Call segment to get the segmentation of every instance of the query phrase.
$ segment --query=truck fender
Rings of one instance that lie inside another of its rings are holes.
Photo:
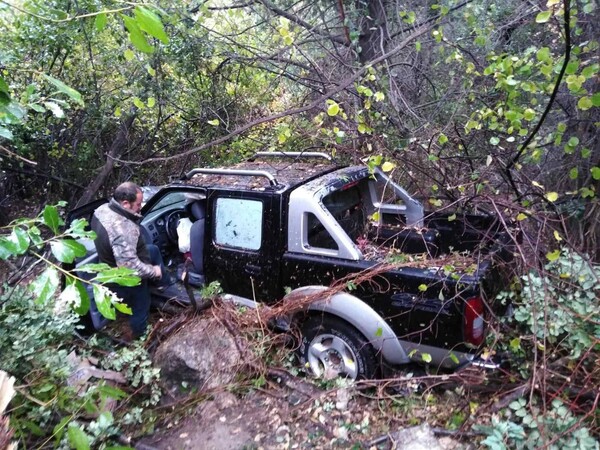
[[[357,329],[364,336],[377,352],[381,354],[385,361],[394,364],[407,364],[410,360],[394,332],[379,314],[364,302],[358,298],[346,292],[341,292],[310,303],[304,311],[321,311],[332,315],[344,320]],[[306,286],[294,290],[285,297],[307,297],[329,290],[324,286]]]

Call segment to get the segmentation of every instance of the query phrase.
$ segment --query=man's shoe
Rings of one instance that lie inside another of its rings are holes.
[[[175,298],[179,298],[185,296],[185,292],[181,290],[177,284],[172,284],[168,286],[162,286],[156,287],[151,289],[151,294],[164,298],[169,298],[167,299]]]
[[[134,341],[135,338],[132,330],[128,327],[122,332],[122,333],[120,337],[121,340],[126,343],[130,343]]]

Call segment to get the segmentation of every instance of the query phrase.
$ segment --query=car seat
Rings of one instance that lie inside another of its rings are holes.
[[[203,201],[196,201],[188,205],[188,212],[192,225],[190,231],[190,250],[193,269],[189,273],[189,280],[190,284],[200,286],[204,284],[204,266],[203,262],[204,254],[206,207]]]

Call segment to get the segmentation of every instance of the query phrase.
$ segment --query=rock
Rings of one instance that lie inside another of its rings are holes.
[[[393,439],[397,448],[405,450],[443,450],[442,448],[428,424],[422,424],[422,425],[404,429],[400,431],[393,433]]]
[[[341,388],[337,391],[336,396],[336,402],[335,406],[337,410],[341,411],[345,411],[348,407],[348,403],[351,399],[351,395],[348,389],[344,388]]]
[[[189,391],[192,387],[201,390],[218,388],[233,382],[243,360],[233,338],[223,326],[215,319],[199,318],[171,336],[159,346],[154,356],[154,364],[161,369],[161,377],[173,395],[182,390]]]

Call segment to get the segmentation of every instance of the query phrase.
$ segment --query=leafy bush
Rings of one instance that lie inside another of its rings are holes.
[[[510,299],[515,307],[514,319],[523,329],[525,333],[534,336],[537,348],[544,349],[550,344],[563,356],[578,358],[587,351],[600,349],[600,324],[592,318],[600,316],[600,304],[597,299],[600,294],[600,266],[593,264],[580,255],[563,248],[559,257],[545,266],[544,271],[533,271],[522,277],[522,289],[518,292],[503,292],[499,297],[504,300]]]
[[[531,377],[532,366],[537,360],[539,372],[563,361],[573,361],[568,367],[587,367],[587,363],[597,360],[600,347],[600,325],[597,319],[600,315],[600,305],[598,298],[600,291],[600,266],[595,265],[584,257],[567,249],[548,255],[551,260],[542,270],[532,271],[521,278],[521,288],[499,294],[502,301],[511,301],[515,309],[512,318],[520,335],[509,341],[509,350],[523,361],[516,366],[525,379]],[[591,434],[587,417],[578,417],[558,398],[554,398],[550,405],[542,404],[538,397],[533,395],[528,403],[524,397],[510,403],[500,416],[493,416],[491,427],[478,427],[488,436],[482,443],[493,450],[546,448],[551,449],[575,448],[580,449],[599,449],[599,443]],[[531,342],[531,346],[521,346],[522,341]],[[575,383],[576,375],[573,371],[571,383]],[[536,359],[533,352],[538,354]]]
[[[565,405],[558,399],[553,400],[550,408],[543,413],[536,405],[528,407],[525,399],[521,398],[512,402],[505,412],[506,421],[496,416],[492,418],[492,426],[481,426],[475,427],[489,436],[481,443],[493,450],[522,449],[532,449],[545,448],[549,450],[575,449],[584,450],[597,450],[599,446],[598,441],[591,436],[589,429],[578,424],[579,418],[573,415]]]
[[[35,302],[31,293],[21,288],[5,289],[5,293],[0,299],[0,368],[21,379],[32,376],[39,370],[46,371],[52,367],[52,375],[58,380],[64,380],[68,374],[69,368],[66,362],[66,357],[70,349],[65,343],[70,342],[72,336],[79,318],[71,311],[67,310],[60,312],[54,311],[50,305],[41,305]]]
[[[52,441],[64,448],[98,448],[112,441],[121,431],[121,426],[141,423],[144,410],[130,403],[125,408],[121,408],[119,417],[115,417],[107,408],[108,399],[120,400],[128,395],[121,390],[98,381],[77,388],[69,386],[68,379],[75,369],[69,361],[68,356],[75,347],[73,338],[79,318],[74,312],[67,308],[59,309],[50,303],[39,304],[27,289],[18,287],[7,291],[0,298],[0,369],[6,371],[15,376],[20,387],[10,406],[10,415],[11,426],[22,443],[36,447]],[[124,348],[113,352],[105,358],[104,367],[122,370],[130,385],[142,392],[142,407],[157,404],[162,391],[158,388],[159,370],[152,367],[148,355],[141,343],[130,348]],[[95,338],[88,341],[87,350],[93,352],[98,349],[99,342]]]

